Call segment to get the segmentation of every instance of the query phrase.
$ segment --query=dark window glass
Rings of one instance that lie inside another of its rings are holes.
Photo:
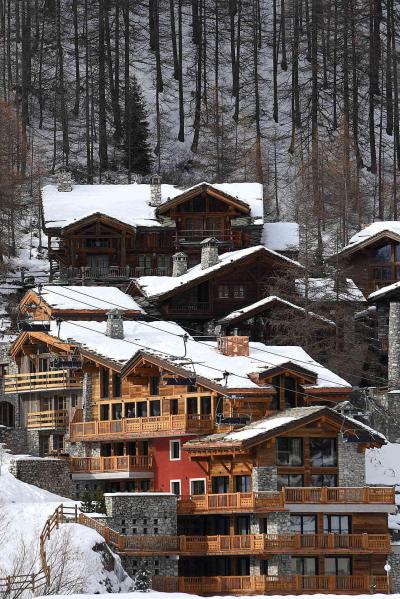
[[[147,403],[146,401],[142,401],[140,402],[136,402],[136,417],[147,417]]]
[[[135,416],[135,404],[136,403],[133,402],[125,404],[125,417],[128,418],[134,418]]]
[[[197,397],[188,397],[186,398],[187,408],[187,414],[197,414]]]
[[[106,247],[106,248],[110,247],[110,240],[106,238],[100,238],[96,239],[86,239],[86,247],[89,248],[102,248]]]
[[[329,487],[336,487],[337,485],[337,479],[336,475],[332,474],[319,474],[315,475],[315,474],[311,476],[311,486],[316,487],[320,487],[324,486]]]
[[[324,515],[324,532],[327,533],[347,534],[351,533],[351,517],[347,515]]]
[[[109,405],[107,404],[105,405],[100,405],[100,420],[104,421],[105,420],[109,420]]]
[[[249,475],[240,475],[234,477],[234,488],[235,492],[251,492],[251,476]]]
[[[157,396],[159,395],[159,377],[157,376],[151,376],[149,380],[149,391],[150,395]]]
[[[112,377],[113,389],[113,397],[121,397],[121,377],[122,376],[117,373],[113,373]]]
[[[150,481],[148,480],[141,480],[140,483],[140,489],[142,492],[146,492],[149,491],[150,487]]]
[[[229,491],[229,477],[227,476],[215,476],[213,477],[212,478],[212,493],[216,494],[223,493],[228,493]]]
[[[313,557],[292,557],[292,572],[296,573],[296,574],[304,576],[311,575],[315,575],[318,573],[317,566],[317,559]]]
[[[290,522],[291,532],[295,533],[306,534],[315,534],[317,530],[316,531],[317,524],[315,515],[302,515],[292,514],[290,517]]]
[[[205,480],[192,480],[190,483],[191,490],[191,494],[194,495],[204,495],[206,491],[206,489]]]
[[[294,377],[287,376],[283,377],[284,384],[284,388],[285,408],[289,408],[296,407],[296,380]]]
[[[395,249],[395,260],[396,262],[400,262],[400,244],[396,244]]]
[[[279,474],[277,482],[279,491],[283,487],[304,487],[303,480],[303,475],[299,474]]]
[[[248,516],[238,516],[236,519],[235,534],[240,535],[245,535],[250,534],[251,530],[250,521],[250,517]]]
[[[120,420],[122,417],[122,404],[112,404],[112,420]]]
[[[344,576],[351,575],[352,571],[351,557],[325,557],[325,574],[328,575]]]
[[[109,370],[104,368],[101,371],[101,394],[102,398],[108,398],[109,396]]]
[[[376,262],[390,262],[391,260],[391,243],[376,249],[374,253],[373,260]]]
[[[313,439],[310,439],[310,460],[311,466],[316,467],[324,466],[329,467],[336,466],[337,464],[336,438],[317,438]]]
[[[160,416],[161,404],[160,400],[152,400],[154,401],[150,401],[150,416],[157,417],[155,416]]]
[[[171,481],[171,493],[172,493],[178,496],[181,495],[181,485],[180,481]]]
[[[301,438],[277,438],[277,464],[282,465],[301,466],[303,463],[303,444]]]
[[[170,401],[170,414],[175,415],[179,414],[178,413],[178,399],[173,399],[171,400]]]
[[[211,414],[211,397],[207,396],[205,397],[201,397],[200,402],[201,410],[201,414],[203,415],[207,415]]]
[[[170,459],[173,460],[180,460],[181,458],[181,450],[180,441],[170,441]]]

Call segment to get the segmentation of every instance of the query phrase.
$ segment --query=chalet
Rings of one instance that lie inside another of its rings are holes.
[[[190,266],[197,264],[200,258],[200,243],[210,235],[218,238],[220,251],[245,248],[262,243],[273,249],[294,257],[298,255],[298,225],[294,223],[263,223],[263,187],[257,183],[233,183],[211,184],[203,182],[189,189],[182,190],[153,178],[151,184],[113,185],[74,185],[69,181],[56,185],[48,185],[43,188],[42,195],[44,229],[48,237],[49,256],[51,264],[51,280],[57,278],[70,282],[92,281],[97,283],[112,282],[121,285],[131,277],[145,275],[170,275],[172,267],[171,257],[176,252],[185,251]]]
[[[85,320],[106,320],[108,311],[117,308],[122,311],[125,319],[143,318],[145,312],[135,301],[132,297],[124,293],[118,287],[80,286],[40,285],[42,286],[29,290],[23,297],[19,305],[20,316],[28,318],[23,322],[23,326],[29,327],[29,319],[33,321],[44,321],[60,319]]]
[[[261,245],[225,253],[218,255],[218,241],[213,237],[202,242],[201,263],[188,269],[186,254],[178,253],[173,256],[173,277],[141,277],[130,282],[127,291],[147,309],[152,309],[162,316],[173,318],[185,326],[208,328],[206,323],[214,319],[219,319],[231,312],[263,299],[268,293],[269,286],[273,285],[280,278],[288,279],[288,285],[294,288],[294,279],[303,269],[299,263]]]
[[[348,244],[334,256],[330,257],[330,262],[338,264],[342,272],[351,277],[359,288],[367,295],[382,287],[400,281],[400,223],[396,221],[375,222],[353,235]]]

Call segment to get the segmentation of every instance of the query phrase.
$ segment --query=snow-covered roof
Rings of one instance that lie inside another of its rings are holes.
[[[299,247],[299,227],[298,223],[292,222],[275,222],[273,223],[264,223],[262,232],[261,243],[268,248],[277,251],[298,251]]]
[[[44,285],[41,289],[35,288],[32,291],[42,298],[44,302],[52,308],[58,310],[99,310],[110,311],[115,308],[123,310],[137,311],[144,314],[144,311],[133,298],[116,287],[88,286],[68,286]]]
[[[396,291],[396,290],[400,290],[400,281],[391,284],[383,287],[376,291],[372,293],[368,296],[368,300],[371,300],[382,299],[388,296],[394,295]]]
[[[308,298],[310,301],[331,302],[341,301],[352,302],[365,302],[366,300],[363,294],[352,279],[346,278],[346,284],[340,283],[338,293],[336,287],[337,283],[335,279],[331,278],[310,278],[306,281],[305,279],[297,279],[295,282],[295,286],[297,293],[305,298],[306,292],[306,283],[308,286]]]
[[[44,221],[47,228],[63,228],[91,215],[99,213],[118,220],[131,226],[162,226],[156,215],[156,208],[149,205],[151,198],[151,186],[147,184],[131,183],[133,184],[103,185],[73,185],[72,192],[59,192],[56,184],[45,185],[42,190],[42,197]],[[184,190],[172,185],[166,184],[161,184],[161,205],[166,202],[200,185],[208,185],[244,202],[250,207],[251,215],[256,218],[263,217],[263,186],[258,183],[222,183],[216,184],[200,183],[188,189]]]
[[[106,334],[106,322],[62,322],[59,328],[57,321],[51,321],[49,334],[62,340],[81,344],[87,350],[114,362],[123,367],[141,350],[159,357],[178,367],[186,369],[190,373],[224,385],[223,372],[228,372],[226,388],[256,388],[260,386],[249,378],[249,374],[264,372],[290,362],[315,373],[317,379],[313,388],[335,388],[339,390],[351,388],[349,383],[314,360],[300,346],[269,346],[253,342],[249,344],[250,356],[225,356],[218,351],[216,342],[197,342],[189,335],[186,347],[186,356],[182,337],[187,332],[176,323],[163,321],[149,323],[141,321],[124,321],[124,340],[110,338]]]
[[[134,183],[133,184],[107,185],[74,185],[71,192],[59,192],[56,185],[45,185],[42,190],[42,197],[44,221],[47,228],[63,228],[95,213],[100,213],[132,226],[162,226],[155,216],[156,208],[149,205],[151,197],[151,185]],[[161,197],[162,203],[182,193],[182,189],[166,184],[161,184]]]
[[[374,241],[376,237],[380,236],[385,233],[387,233],[392,236],[398,236],[400,241],[400,221],[378,221],[380,222],[375,222],[367,226],[355,234],[350,238],[349,243],[338,253],[348,252],[362,244],[365,244],[365,242]]]
[[[303,268],[301,264],[261,245],[221,254],[218,263],[205,269],[201,269],[201,264],[198,264],[191,268],[184,274],[178,277],[154,276],[146,276],[135,279],[135,283],[141,290],[146,297],[157,297],[165,294],[200,278],[206,278],[211,274],[235,262],[252,254],[259,253],[263,253],[266,255],[274,256],[281,261],[285,261],[290,264],[299,268]]]
[[[320,320],[328,324],[336,326],[334,322],[326,318],[309,311],[307,311],[302,307],[292,303],[277,296],[268,296],[256,302],[230,313],[219,320],[219,322],[229,324],[229,322],[245,318],[249,314],[256,312],[260,312],[263,308],[267,308],[275,303],[278,303],[291,309],[302,312],[304,314],[308,313],[309,316]]]

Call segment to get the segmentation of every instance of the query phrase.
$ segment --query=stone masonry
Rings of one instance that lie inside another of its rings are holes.
[[[116,339],[124,339],[124,329],[123,325],[122,312],[116,308],[107,313],[106,331],[106,335],[111,338]]]
[[[64,497],[72,498],[74,495],[74,485],[71,479],[68,462],[66,461],[53,458],[17,458],[11,461],[10,472],[19,480],[28,484],[33,485]]]
[[[388,400],[387,404],[388,408],[388,423],[387,432],[389,441],[394,442],[398,442],[400,437],[399,417],[400,397],[400,301],[391,301],[389,309],[388,351]]]
[[[216,265],[219,261],[218,252],[218,241],[214,238],[209,238],[204,240],[201,244],[201,269],[205,269],[212,266]]]
[[[172,257],[172,277],[179,277],[187,272],[187,255],[182,252],[176,252]]]
[[[338,467],[339,473],[338,482],[338,486],[345,487],[361,487],[365,485],[365,453],[357,451],[358,447],[358,443],[344,442],[341,435],[338,435]]]
[[[254,467],[252,471],[252,487],[254,492],[271,491],[277,491],[277,466],[263,466],[261,467]]]
[[[123,534],[132,535],[177,535],[177,496],[167,493],[106,493],[104,496],[105,500],[107,517],[107,526]],[[124,567],[129,574],[133,576],[140,565],[144,564],[153,575],[178,576],[178,560],[176,556],[159,557],[146,557],[142,559],[135,557],[123,557],[122,562]]]
[[[92,374],[85,371],[83,379],[82,395],[83,415],[84,421],[92,421],[92,391],[93,385],[92,378]]]

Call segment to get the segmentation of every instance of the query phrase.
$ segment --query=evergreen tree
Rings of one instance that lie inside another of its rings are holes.
[[[150,173],[152,161],[151,150],[148,140],[149,134],[149,127],[145,105],[141,90],[136,78],[133,78],[130,83],[129,100],[127,108],[128,114],[125,115],[126,131],[125,149],[126,157],[126,165],[130,173],[137,173],[145,175]]]
[[[141,592],[149,592],[151,589],[151,574],[147,568],[144,563],[140,563],[138,569],[134,578],[134,590]]]
[[[86,513],[94,512],[93,511],[93,494],[94,493],[87,489],[86,488],[81,495],[81,510]]]
[[[105,513],[106,511],[105,501],[104,498],[104,494],[101,488],[97,488],[95,492],[94,501],[94,510],[98,513]]]

